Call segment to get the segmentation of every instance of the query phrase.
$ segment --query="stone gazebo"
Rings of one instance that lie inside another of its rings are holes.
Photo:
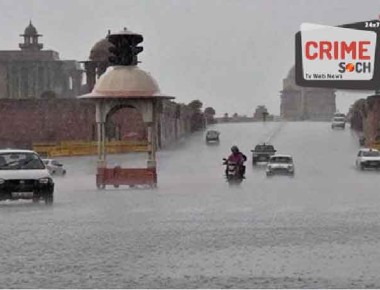
[[[127,185],[131,186],[140,185],[148,185],[155,188],[157,181],[156,160],[157,134],[157,126],[159,119],[159,112],[162,107],[162,100],[175,98],[161,95],[158,85],[151,75],[138,67],[136,55],[132,55],[133,61],[129,64],[116,65],[108,67],[105,73],[100,76],[91,93],[78,97],[94,101],[96,105],[96,118],[98,137],[98,162],[96,180],[97,188],[105,188],[106,185],[112,185],[116,187],[120,185]],[[147,168],[108,168],[106,158],[106,122],[116,111],[127,107],[134,108],[141,114],[147,129],[148,143],[147,151],[148,153]],[[121,33],[110,35],[118,37],[132,39],[136,36],[142,37],[141,35],[135,34],[125,29]],[[126,48],[133,52],[133,48]]]

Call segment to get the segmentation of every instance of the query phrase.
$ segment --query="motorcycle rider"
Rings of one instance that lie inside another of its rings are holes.
[[[228,157],[228,161],[236,163],[239,167],[241,177],[244,177],[245,172],[245,168],[244,163],[247,159],[246,155],[243,154],[236,145],[235,145],[231,147],[231,150],[232,154]]]

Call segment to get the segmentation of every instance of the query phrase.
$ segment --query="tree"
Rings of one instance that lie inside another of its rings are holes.
[[[223,117],[223,121],[226,122],[230,121],[229,120],[229,116],[228,113],[225,113]]]
[[[200,111],[203,105],[204,104],[200,101],[198,100],[194,100],[192,101],[187,105],[194,111]]]
[[[201,110],[203,104],[201,101],[197,100],[192,100],[188,105],[188,107],[192,110],[191,123],[191,128],[192,132],[202,129],[205,127],[205,119],[204,115]]]
[[[207,123],[215,123],[214,116],[216,114],[215,110],[211,107],[207,107],[204,111],[205,116],[207,121]]]
[[[216,113],[214,109],[214,108],[211,107],[207,107],[204,112],[206,115],[214,116]]]

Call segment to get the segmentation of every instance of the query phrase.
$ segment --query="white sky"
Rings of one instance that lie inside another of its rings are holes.
[[[62,59],[86,60],[93,44],[107,34],[108,28],[115,33],[125,27],[144,36],[144,51],[138,56],[142,62],[141,67],[150,72],[157,80],[163,93],[175,96],[177,101],[187,103],[194,99],[200,99],[207,106],[213,106],[219,116],[227,112],[251,115],[257,105],[265,104],[271,113],[278,114],[280,109],[279,92],[282,88],[282,80],[294,62],[294,36],[303,22],[331,25],[336,25],[379,18],[380,0],[318,0],[313,1],[299,0],[191,0],[63,0],[0,0],[0,50],[9,49],[18,49],[18,45],[22,40],[19,36],[28,24],[30,19],[43,36],[41,40],[44,44],[44,48],[58,51]],[[366,96],[358,92],[343,92],[337,99],[338,109],[344,112],[355,99]]]

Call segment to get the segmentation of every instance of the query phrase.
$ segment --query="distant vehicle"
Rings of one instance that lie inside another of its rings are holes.
[[[360,149],[357,155],[356,163],[356,167],[362,170],[370,168],[379,169],[380,169],[380,152],[376,149],[367,148],[364,148]]]
[[[50,174],[53,175],[62,175],[62,176],[66,174],[66,170],[62,164],[56,160],[52,159],[42,159],[42,160],[46,166],[49,171]]]
[[[271,176],[277,174],[284,174],[294,176],[295,172],[295,170],[292,156],[288,155],[273,155],[275,156],[271,156],[267,165],[266,174],[267,176]]]
[[[214,142],[218,142],[220,141],[219,138],[220,132],[219,132],[215,130],[209,130],[208,132],[207,130],[206,137],[206,143]]]
[[[230,184],[239,184],[243,181],[244,177],[243,171],[241,166],[240,166],[235,162],[230,161],[225,158],[223,160],[224,162],[222,163],[226,166],[225,173],[227,181]]]
[[[333,117],[332,123],[331,126],[332,129],[339,128],[345,129],[346,118],[345,114],[339,113],[335,113]]]
[[[252,164],[255,165],[259,162],[268,162],[270,158],[270,157],[274,155],[276,151],[274,148],[274,146],[269,144],[263,143],[264,144],[260,144],[256,145],[254,150],[251,150],[252,154]]]
[[[0,200],[5,200],[32,199],[34,203],[42,199],[43,199],[47,205],[53,204],[54,183],[50,175],[48,170],[36,152],[28,150],[23,150],[7,149],[5,150],[0,150]]]

